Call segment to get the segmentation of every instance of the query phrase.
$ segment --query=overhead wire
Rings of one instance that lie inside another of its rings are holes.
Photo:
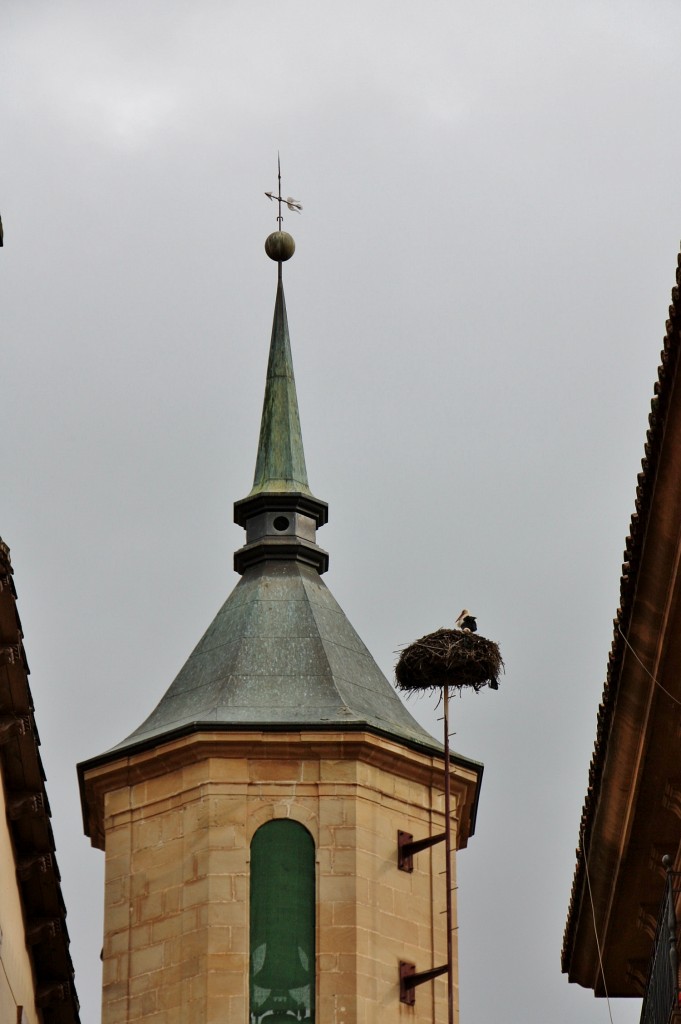
[[[583,829],[580,834],[581,851],[584,865],[595,938],[597,948],[600,970],[608,1011],[610,1022],[614,1024],[610,999],[608,993],[603,961],[602,950],[598,932],[597,922],[588,864],[588,858],[586,853]],[[681,706],[681,702],[665,688],[646,666],[636,652],[618,624],[617,629],[625,644],[639,664],[657,687],[661,689],[674,703]]]
[[[583,830],[580,834],[581,849],[586,877],[587,885],[599,962],[600,971],[611,1024],[613,1024],[612,1010],[606,982],[601,945],[598,933],[595,908],[588,865],[588,860],[585,847]],[[643,662],[623,632],[618,623],[617,630],[629,651],[657,687],[676,704],[681,706],[681,701],[668,691],[659,681]]]
[[[614,1024],[613,1019],[611,1005],[606,982],[603,962],[601,945],[598,932],[595,909],[588,867],[588,859],[586,853],[584,841],[584,835],[583,830],[580,834],[581,848],[585,871],[590,904],[594,929],[594,934],[596,942],[601,976],[610,1020],[610,1024]]]
[[[645,665],[632,646],[618,624],[617,629],[624,642],[636,660],[651,679],[655,685],[659,688],[676,704],[681,706],[681,701],[668,691]]]

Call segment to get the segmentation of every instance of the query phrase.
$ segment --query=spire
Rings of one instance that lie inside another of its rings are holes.
[[[300,210],[300,204],[291,198],[283,201],[279,177],[279,194],[265,193],[279,203],[279,229],[266,239],[265,248],[267,255],[278,264],[278,280],[260,433],[253,487],[247,497],[234,504],[234,520],[246,529],[246,544],[234,554],[234,568],[241,574],[258,563],[272,560],[301,562],[323,573],[328,567],[328,554],[316,544],[316,528],[325,524],[328,518],[328,505],[313,496],[308,484],[292,360],[282,276],[282,264],[294,255],[295,243],[291,235],[281,230],[281,203],[286,203],[290,209]]]
[[[276,297],[260,433],[252,495],[264,492],[294,492],[311,494],[308,484],[291,352],[283,284],[280,272]]]
[[[203,730],[310,730],[374,732],[421,751],[441,757],[442,747],[411,717],[321,578],[328,567],[328,553],[316,544],[316,530],[327,522],[329,507],[310,492],[305,466],[282,281],[282,264],[293,256],[296,244],[280,225],[264,244],[268,256],[278,264],[278,283],[255,477],[250,493],[234,505],[234,520],[246,529],[246,543],[234,554],[234,567],[242,576],[159,704],[139,728],[97,763],[143,747],[153,747],[171,737]],[[291,207],[295,200],[281,200],[281,187],[275,199]]]

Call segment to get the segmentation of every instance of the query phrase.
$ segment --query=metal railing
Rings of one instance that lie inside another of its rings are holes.
[[[676,905],[681,890],[681,879],[678,872],[671,872],[671,859],[665,855],[663,861],[667,874],[665,889],[659,913],[656,934],[651,958],[640,1020],[640,1024],[669,1024],[673,1013],[681,1008],[679,1000],[679,986]]]

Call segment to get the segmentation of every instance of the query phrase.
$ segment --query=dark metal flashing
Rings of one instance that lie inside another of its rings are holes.
[[[595,744],[590,766],[587,792],[582,811],[579,831],[580,843],[576,851],[576,861],[561,957],[562,971],[569,974],[579,916],[586,897],[586,880],[584,851],[589,850],[617,702],[626,647],[623,636],[629,635],[641,561],[647,532],[670,405],[678,372],[681,349],[681,254],[677,257],[676,284],[672,290],[672,298],[648,422],[644,452],[637,480],[635,507],[625,545],[620,586],[620,603],[613,621],[614,630],[603,693],[598,712]]]
[[[313,568],[321,575],[327,571],[329,566],[329,557],[328,552],[313,543],[297,537],[283,537],[264,538],[250,544],[245,545],[234,553],[234,570],[242,575],[248,569],[262,562],[275,560],[286,561],[296,561]]]
[[[245,733],[253,731],[261,734],[296,733],[303,737],[308,733],[335,733],[339,731],[337,725],[315,725],[301,728],[300,723],[283,721],[266,725],[256,722],[247,722],[235,724],[195,721],[166,733],[161,738],[153,736],[129,744],[123,750],[115,747],[78,764],[78,772],[81,777],[89,771],[121,759],[154,749],[162,743],[171,743],[186,736],[203,732],[230,732]],[[344,732],[365,732],[400,743],[405,748],[431,757],[444,758],[442,747],[434,741],[432,746],[418,741],[396,738],[392,733],[364,724],[353,723],[343,727]],[[452,764],[473,772],[481,779],[484,768],[483,763],[451,751],[450,758]]]
[[[7,801],[7,819],[15,855],[18,887],[24,915],[27,948],[35,971],[36,999],[44,1024],[79,1024],[79,1005],[73,982],[74,973],[69,948],[65,908],[62,895],[43,769],[28,677],[29,670],[23,646],[23,634],[16,606],[16,597],[9,548],[0,539],[0,765]]]
[[[234,502],[234,522],[245,528],[249,519],[261,512],[268,511],[274,502],[278,510],[292,512],[297,511],[314,519],[318,528],[328,523],[328,504],[308,494],[300,492],[260,492]]]

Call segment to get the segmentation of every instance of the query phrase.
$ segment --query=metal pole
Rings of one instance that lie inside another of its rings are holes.
[[[446,864],[445,868],[446,890],[447,961],[448,1005],[448,1024],[454,1024],[454,1001],[452,937],[453,929],[452,904],[451,838],[451,796],[450,773],[449,726],[449,686],[444,686],[444,737],[445,795],[445,846]]]

